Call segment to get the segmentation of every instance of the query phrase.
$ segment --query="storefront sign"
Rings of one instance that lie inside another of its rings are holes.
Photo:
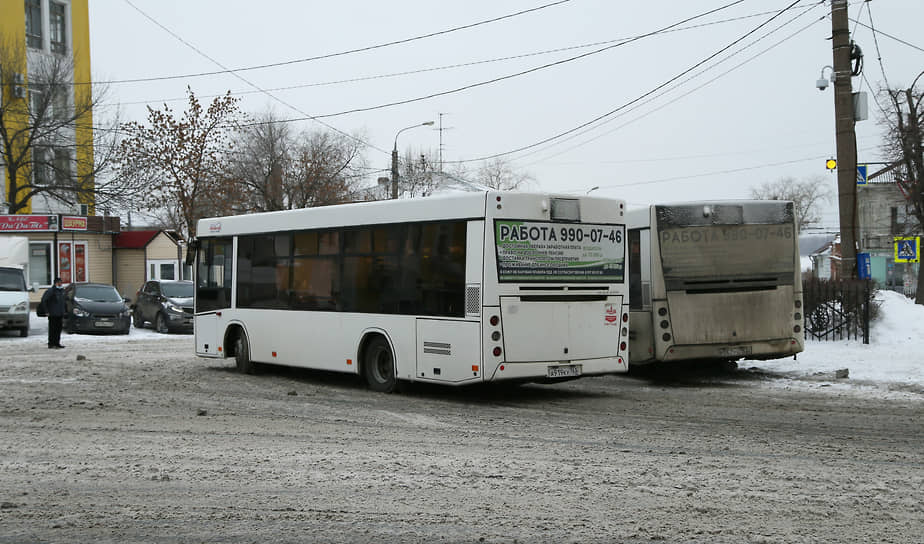
[[[83,217],[63,216],[61,219],[61,230],[76,230],[87,231],[87,217]]]
[[[5,232],[41,232],[58,231],[58,217],[55,215],[0,215],[0,231]]]

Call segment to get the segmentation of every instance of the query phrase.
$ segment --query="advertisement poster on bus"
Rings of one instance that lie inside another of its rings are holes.
[[[622,282],[624,278],[625,260],[625,226],[621,225],[579,223],[569,224],[533,221],[495,220],[495,236],[499,281],[572,282]]]

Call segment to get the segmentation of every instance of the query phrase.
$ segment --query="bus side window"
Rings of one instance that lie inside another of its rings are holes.
[[[640,304],[641,308],[650,310],[651,306],[651,284],[652,280],[651,261],[651,230],[647,228],[639,230],[640,251],[639,266],[640,271],[641,297]]]
[[[629,257],[629,295],[630,309],[637,310],[642,310],[642,304],[641,252],[640,229],[633,229],[628,231]]]

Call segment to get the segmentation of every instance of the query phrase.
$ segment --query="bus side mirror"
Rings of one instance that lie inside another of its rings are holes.
[[[187,245],[187,251],[185,259],[185,265],[189,266],[193,266],[195,263],[195,258],[197,253],[200,246],[199,239],[193,238]]]

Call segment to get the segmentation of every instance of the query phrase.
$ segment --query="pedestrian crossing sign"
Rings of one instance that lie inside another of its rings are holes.
[[[895,254],[894,261],[900,263],[916,263],[920,262],[920,237],[895,237],[894,242]]]

